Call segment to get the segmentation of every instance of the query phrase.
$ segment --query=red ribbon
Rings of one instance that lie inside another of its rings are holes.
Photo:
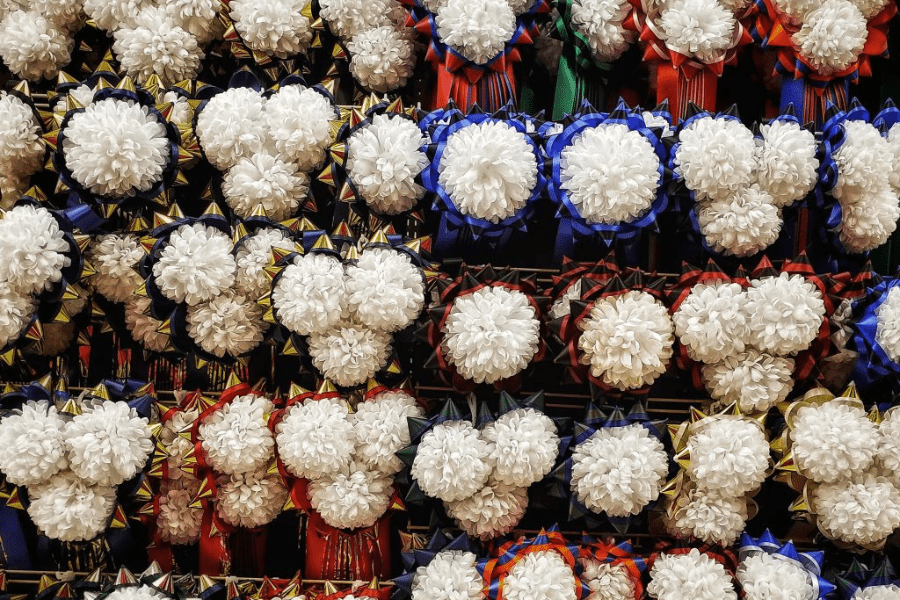
[[[306,550],[306,577],[322,579],[367,580],[390,577],[391,562],[389,545],[390,535],[390,515],[383,516],[372,526],[352,531],[346,531],[329,526],[317,513],[311,512],[307,521]]]

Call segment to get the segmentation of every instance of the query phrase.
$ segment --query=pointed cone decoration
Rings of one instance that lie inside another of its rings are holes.
[[[130,570],[123,566],[119,570],[116,575],[114,583],[116,586],[137,585],[138,581]]]

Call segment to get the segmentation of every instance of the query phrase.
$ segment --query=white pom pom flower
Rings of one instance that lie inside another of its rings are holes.
[[[216,471],[225,474],[239,474],[257,471],[265,467],[272,456],[275,444],[271,431],[267,427],[268,416],[274,409],[272,402],[266,398],[252,395],[238,396],[208,417],[199,427],[199,432],[208,462]]]
[[[67,166],[77,182],[95,194],[117,198],[127,197],[149,190],[160,181],[170,158],[170,145],[164,125],[147,108],[129,101],[107,98],[88,105],[83,112],[75,113],[68,122],[62,146]]]
[[[683,55],[694,58],[704,63],[713,63],[722,59],[726,50],[731,47],[736,23],[735,15],[716,0],[673,0],[665,5],[660,15],[659,24],[663,38],[668,48]]]
[[[281,88],[267,100],[265,105],[264,122],[278,156],[283,160],[295,163],[298,170],[305,172],[321,167],[325,159],[325,151],[333,139],[330,122],[339,118],[335,108],[325,95],[314,90],[300,85],[288,85]]]
[[[516,27],[515,14],[507,0],[447,0],[438,12],[436,20],[438,33],[443,42],[467,59],[477,64],[485,64],[503,51],[513,35]]]
[[[273,289],[272,300],[279,322],[291,331],[300,335],[308,335],[314,333],[325,333],[339,323],[346,307],[346,295],[344,287],[344,270],[340,261],[335,257],[320,253],[298,256],[285,269]]]
[[[265,99],[253,89],[239,87],[230,89],[218,94],[209,100],[197,117],[196,133],[201,144],[206,157],[213,166],[223,171],[233,166],[242,158],[249,158],[267,149],[267,145],[271,145],[263,116],[265,111]]]
[[[260,470],[234,474],[219,479],[216,495],[216,505],[217,511],[224,521],[234,526],[251,528],[264,526],[276,518],[281,511],[288,496],[288,491],[278,475],[269,475],[264,468]]]
[[[626,30],[623,23],[631,12],[631,6],[627,0],[573,0],[571,7],[571,25],[573,29],[585,37],[589,44],[595,60],[602,62],[610,62],[620,57],[634,39],[634,34]]]
[[[769,446],[765,433],[756,421],[751,419],[718,416],[705,418],[693,424],[687,445],[690,461],[686,471],[700,490],[718,494],[725,497],[737,497],[757,490],[765,478],[770,462]]]
[[[536,598],[547,600],[575,600],[577,596],[576,591],[580,585],[572,569],[557,552],[550,550],[542,550],[526,554],[509,572],[504,581],[504,597],[508,600],[530,600]]]
[[[824,0],[819,6],[807,14],[800,29],[792,37],[793,44],[799,48],[800,55],[821,75],[827,75],[847,69],[859,58],[868,37],[867,22],[860,10],[852,3],[845,0]]]
[[[0,420],[0,469],[10,484],[31,486],[42,484],[59,471],[68,468],[63,432],[65,424],[59,415],[55,406],[45,402],[28,402],[23,405],[21,413],[12,414]]]
[[[855,473],[864,471],[872,465],[877,452],[879,439],[877,426],[869,420],[862,407],[840,402],[831,401],[817,406],[804,406],[797,411],[790,434],[793,456],[802,474],[818,483],[829,483],[841,480]]]
[[[820,530],[833,539],[837,539],[847,543],[866,546],[879,545],[900,526],[900,493],[887,479],[869,474],[850,482],[840,481],[821,485],[815,488],[813,495],[814,503]]]
[[[46,536],[65,542],[72,541],[85,541],[95,538],[105,530],[107,522],[113,511],[115,503],[115,487],[91,486],[72,472],[63,472],[52,477],[44,483],[28,487],[30,504],[26,510],[34,523]]]
[[[700,490],[690,490],[686,504],[676,514],[672,525],[673,533],[685,537],[692,537],[707,543],[725,546],[733,544],[739,537],[745,526],[748,517],[747,502],[743,497],[722,496]]]
[[[83,83],[70,89],[67,94],[59,95],[53,111],[65,114],[68,110],[67,98],[71,97],[79,104],[84,107],[88,106],[93,102],[94,94],[94,90]]]
[[[263,228],[254,232],[239,245],[235,254],[236,268],[235,288],[243,294],[252,299],[258,299],[265,295],[270,289],[271,281],[264,269],[272,260],[272,250],[277,249],[286,253],[295,251],[294,243],[282,230],[273,228]]]
[[[421,147],[426,140],[414,122],[403,117],[380,114],[374,116],[371,123],[355,131],[348,140],[347,172],[362,197],[373,210],[386,214],[397,214],[412,209],[424,193],[424,189],[414,180],[429,162]]]
[[[13,94],[0,93],[0,168],[5,176],[23,180],[41,169],[45,151],[41,136],[41,128],[29,106]]]
[[[773,0],[773,4],[777,10],[791,18],[792,22],[799,24],[803,22],[810,11],[820,5],[819,0]]]
[[[852,2],[861,12],[866,20],[869,20],[879,14],[890,2],[890,0],[852,0]]]
[[[138,237],[133,234],[111,234],[101,236],[92,244],[90,249],[91,261],[97,271],[97,276],[94,281],[96,289],[108,299],[114,302],[124,302],[131,297],[135,289],[143,283],[143,279],[137,269],[138,264],[145,254]]]
[[[445,504],[447,513],[468,536],[485,541],[491,540],[509,533],[518,525],[526,510],[528,503],[527,488],[510,486],[494,481],[489,481],[488,485],[467,498]]]
[[[448,502],[462,500],[475,494],[484,487],[493,469],[491,458],[492,446],[480,436],[478,431],[468,421],[448,421],[435,426],[424,435],[419,444],[411,470],[411,475],[426,495]]]
[[[390,345],[391,339],[390,334],[374,330],[348,321],[337,324],[332,330],[322,333],[312,333],[309,338],[309,354],[315,367],[321,372],[324,377],[339,386],[349,387],[361,384],[373,376],[386,365],[391,351]]]
[[[742,257],[751,256],[765,249],[777,240],[782,226],[781,211],[776,207],[773,197],[756,186],[741,189],[732,196],[701,202],[698,207],[698,220],[700,231],[704,236],[707,244],[720,253]]]
[[[513,376],[524,370],[538,351],[540,326],[535,309],[525,294],[517,290],[511,290],[498,286],[487,286],[455,300],[443,327],[444,339],[441,347],[449,361],[461,376],[479,383],[493,383]]]
[[[633,600],[636,596],[635,584],[630,574],[623,566],[606,563],[590,558],[583,558],[579,560],[583,567],[582,578],[587,584],[591,592],[585,600]]]
[[[67,425],[64,434],[70,470],[90,485],[115,486],[130,479],[142,470],[154,447],[147,419],[137,415],[136,411],[123,402],[112,402],[106,401],[85,409],[83,413],[74,417]]]
[[[268,326],[263,319],[263,308],[243,295],[227,291],[209,301],[188,308],[186,317],[188,334],[202,350],[218,357],[231,356],[239,356],[248,352],[259,345]]]
[[[113,49],[122,67],[128,75],[139,81],[144,81],[151,75],[155,74],[165,82],[172,83],[195,78],[200,69],[204,55],[195,37],[171,19],[165,7],[150,6],[143,9],[135,18],[132,26],[123,26],[115,31]]]
[[[14,290],[9,284],[0,282],[0,348],[5,347],[11,343],[16,341],[29,325],[35,309],[35,302],[31,296],[22,294]]]
[[[450,551],[442,551],[437,554],[428,565],[418,567],[413,580],[411,595],[411,600],[482,600],[482,578],[476,566],[477,557],[472,552]]]
[[[384,93],[392,91],[405,86],[415,67],[416,56],[410,28],[397,28],[393,23],[360,32],[351,39],[347,46],[351,54],[350,71],[360,86],[370,91]]]
[[[407,417],[422,417],[425,413],[413,397],[402,391],[385,391],[364,402],[359,403],[352,419],[357,444],[354,455],[355,459],[371,470],[392,475],[403,469],[403,462],[394,454],[411,443],[407,421]]]
[[[738,120],[726,118],[701,117],[690,123],[679,135],[680,144],[677,149],[675,157],[676,171],[682,175],[687,187],[703,198],[722,198],[752,184],[754,166],[755,144],[752,132]]]
[[[861,120],[848,120],[841,123],[846,138],[833,157],[839,169],[839,177],[833,193],[838,199],[843,199],[845,188],[851,188],[857,193],[860,188],[867,189],[879,187],[879,183],[888,180],[893,168],[891,146],[873,125]]]
[[[71,261],[65,254],[70,249],[56,220],[48,210],[30,205],[19,205],[8,211],[0,221],[0,255],[4,256],[4,260],[0,262],[0,281],[8,284],[13,291],[23,294],[37,293],[49,289],[62,278],[62,269],[70,265]]]
[[[647,587],[648,596],[657,600],[738,600],[731,577],[724,566],[693,547],[687,554],[662,554],[654,563],[650,571],[651,580]]]
[[[900,587],[892,584],[890,585],[873,586],[857,589],[851,600],[897,600],[900,596]]]
[[[159,333],[164,323],[150,315],[151,300],[146,297],[133,296],[125,304],[125,318],[126,324],[134,339],[140,343],[148,350],[158,352],[164,351],[169,345],[169,334]]]
[[[175,24],[191,34],[196,38],[198,44],[202,46],[217,36],[221,31],[221,27],[217,18],[220,5],[214,0],[168,0],[164,5],[167,15]]]
[[[397,8],[397,0],[321,0],[319,4],[320,10],[319,14],[326,22],[332,33],[345,40],[349,40],[358,34],[390,23],[389,15]]]
[[[117,588],[110,592],[106,597],[112,600],[160,600],[165,597],[161,593],[147,585],[143,585],[135,586],[125,586]]]
[[[30,10],[26,11],[18,10],[5,16],[0,23],[0,57],[8,68],[17,76],[33,81],[55,77],[61,68],[69,63],[74,42],[68,31],[57,28],[55,23],[36,11]]]
[[[621,389],[632,389],[651,384],[666,371],[669,360],[673,352],[673,324],[665,307],[647,292],[631,291],[621,295],[599,299],[593,304],[589,316],[577,325],[583,331],[578,343],[581,353],[580,362],[589,366],[591,374],[608,385]]]
[[[896,123],[889,129],[886,139],[892,155],[892,167],[889,178],[890,184],[895,193],[900,194],[900,123]]]
[[[215,228],[199,223],[183,225],[172,233],[158,260],[153,266],[152,272],[161,293],[174,302],[186,303],[190,306],[211,300],[229,288],[234,283],[236,266],[232,252],[232,242],[226,234]]]
[[[816,597],[818,591],[813,586],[808,572],[793,561],[786,559],[780,555],[771,555],[765,552],[757,552],[743,559],[738,569],[736,576],[742,587],[747,600],[808,600]]]
[[[306,199],[309,189],[309,178],[292,163],[288,163],[267,153],[261,153],[242,158],[226,173],[222,185],[222,191],[227,203],[241,219],[250,217],[256,208],[261,205],[269,218],[276,221],[285,220],[296,213],[302,201]]]
[[[822,296],[818,288],[801,275],[793,275],[783,273],[777,277],[768,277],[751,281],[746,306],[751,334],[751,344],[762,351],[778,355],[791,355],[805,350],[816,339],[826,311]]]
[[[244,43],[252,49],[284,59],[298,54],[305,53],[313,39],[312,21],[304,14],[311,0],[271,0],[263,3],[252,0],[232,0],[229,5],[231,18]]]
[[[888,240],[897,227],[897,221],[900,216],[900,199],[887,183],[880,183],[867,189],[857,188],[845,188],[840,201],[842,208],[842,221],[839,227],[841,244],[850,252],[861,253],[876,249]]]
[[[548,311],[549,317],[555,320],[571,314],[571,301],[576,300],[580,300],[582,293],[582,287],[585,280],[582,278],[574,282],[566,288],[562,295],[555,300]]]
[[[900,484],[900,447],[900,411],[888,410],[879,426],[879,442],[876,460],[879,474],[889,478],[896,485]]]
[[[493,445],[492,460],[495,464],[493,477],[498,484],[524,488],[543,479],[552,469],[556,461],[559,445],[559,439],[555,425],[551,419],[541,412],[530,408],[519,408],[504,414],[483,429],[481,436]]]
[[[703,366],[702,375],[707,390],[712,398],[728,403],[736,403],[742,411],[747,413],[764,412],[786,399],[795,384],[792,375],[794,367],[794,360],[790,358],[776,357],[749,348],[747,351],[727,356],[722,361]]]
[[[659,171],[659,159],[650,143],[644,136],[622,124],[607,124],[583,130],[561,154],[561,185],[583,218],[589,223],[612,224],[631,221],[646,213],[656,198],[661,178]]]
[[[424,278],[421,270],[413,264],[408,255],[389,248],[375,247],[363,250],[355,264],[347,265],[345,285],[348,307],[358,322],[371,329],[388,332],[392,332],[405,328],[417,318],[423,307],[425,298]]]
[[[710,284],[702,283],[693,286],[689,294],[672,315],[675,332],[691,359],[709,363],[719,361],[743,351],[750,335],[744,310],[746,295],[739,283],[715,282]]]
[[[575,447],[572,457],[572,471],[571,488],[577,499],[587,508],[596,513],[605,513],[613,517],[625,517],[638,514],[648,504],[657,499],[668,472],[668,458],[661,442],[638,423],[623,427],[601,428],[583,443]]]
[[[153,4],[152,0],[83,0],[84,11],[89,18],[97,23],[100,28],[110,33],[122,26],[131,23],[134,17],[144,8]]]
[[[348,406],[345,401],[310,400],[302,404],[295,405],[289,409],[277,429],[277,440],[279,456],[292,474],[300,478],[317,479],[346,468],[352,457],[356,440],[353,423],[350,419]]]
[[[537,182],[538,166],[534,153],[524,134],[504,122],[489,120],[463,127],[449,136],[439,164],[439,183],[448,194],[459,211],[463,214],[495,223],[512,216],[526,205]],[[465,1],[466,11],[475,10]]]
[[[816,156],[817,147],[814,134],[793,121],[777,120],[759,127],[763,138],[757,158],[757,180],[760,188],[771,196],[775,205],[780,208],[787,206],[809,194],[817,183],[819,162]]]
[[[200,536],[203,511],[189,506],[193,500],[193,494],[187,489],[174,488],[159,496],[159,514],[157,520],[157,529],[162,540],[175,545],[196,543]]]
[[[13,2],[43,16],[51,23],[53,27],[64,32],[74,33],[81,28],[85,19],[82,0],[33,0],[27,3]]]
[[[309,497],[312,506],[327,524],[342,529],[354,529],[371,526],[384,514],[388,507],[394,490],[392,477],[364,469],[354,463],[341,471],[310,482]]]

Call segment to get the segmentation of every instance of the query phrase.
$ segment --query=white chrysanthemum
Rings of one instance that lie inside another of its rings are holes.
[[[347,47],[351,54],[350,72],[362,88],[372,92],[386,93],[404,86],[411,75],[415,66],[416,58],[413,41],[412,30],[389,24],[360,32],[348,42]]]
[[[388,507],[394,490],[392,477],[364,469],[354,462],[348,467],[311,482],[309,486],[309,497],[312,506],[327,524],[333,527],[344,529],[354,529],[371,526],[384,514]]]
[[[232,252],[232,242],[226,234],[212,227],[199,223],[191,225],[183,225],[173,232],[152,270],[158,288],[165,297],[175,302],[186,303],[191,306],[210,300],[232,286],[235,278],[236,265]]]
[[[877,426],[869,420],[863,407],[832,401],[819,405],[802,407],[796,412],[790,434],[794,459],[801,473],[817,483],[828,483],[841,480],[855,473],[864,471],[872,465],[878,449],[879,436]]]
[[[703,198],[720,198],[734,193],[752,183],[754,172],[755,141],[752,132],[738,120],[729,118],[700,117],[679,133],[680,144],[675,155],[676,170],[683,176],[686,186]]]
[[[582,293],[582,287],[586,279],[580,278],[568,286],[562,294],[556,298],[548,311],[549,317],[554,320],[571,314],[571,302],[574,300],[580,300]]]
[[[723,59],[725,51],[732,46],[734,31],[737,26],[735,15],[716,0],[674,0],[667,3],[660,16],[659,24],[664,42],[670,50],[706,63],[713,63]]]
[[[63,541],[86,541],[94,538],[104,531],[115,504],[115,488],[111,487],[92,486],[72,472],[64,472],[49,478],[46,482],[28,487],[29,503],[27,510],[28,514],[40,531],[52,539]]]
[[[647,292],[631,291],[621,295],[598,299],[591,309],[589,316],[577,325],[583,332],[578,343],[581,353],[580,362],[589,366],[591,374],[605,383],[619,389],[632,389],[651,384],[666,371],[669,360],[673,352],[673,324],[665,307]]]
[[[385,391],[366,401],[359,403],[355,413],[351,416],[356,439],[355,459],[363,464],[369,469],[391,475],[400,471],[403,467],[403,462],[394,454],[410,444],[410,438],[407,417],[424,417],[424,412],[413,397],[402,391]]]
[[[225,175],[222,185],[222,191],[227,203],[240,218],[249,218],[258,206],[262,206],[267,217],[276,221],[285,220],[296,213],[302,201],[306,199],[309,189],[309,177],[303,172],[297,170],[295,163],[287,163],[276,157],[265,153],[259,153],[239,160]]]
[[[442,551],[437,554],[428,565],[418,567],[414,577],[411,592],[411,600],[483,600],[482,592],[483,584],[481,575],[476,566],[477,557],[472,552],[452,551]]]
[[[35,301],[30,295],[22,294],[12,289],[9,284],[0,282],[0,348],[5,347],[18,339],[30,323],[35,309]]]
[[[803,22],[809,12],[820,5],[819,0],[773,0],[773,4],[777,10],[791,17],[793,21],[799,24]]]
[[[851,544],[870,545],[879,545],[900,526],[900,492],[885,478],[868,474],[849,482],[842,481],[820,485],[813,491],[814,505],[818,519],[818,527],[829,537]]]
[[[479,491],[464,499],[446,503],[446,512],[468,536],[485,541],[491,540],[511,532],[519,523],[527,509],[528,501],[527,488],[510,486],[489,479],[488,484]]]
[[[265,397],[246,395],[237,397],[210,415],[199,427],[199,432],[208,463],[218,472],[226,474],[238,474],[256,471],[264,467],[272,456],[275,443],[273,436],[267,425],[268,416],[274,409],[272,402]]]
[[[44,17],[57,29],[74,33],[82,26],[85,18],[83,12],[83,0],[31,0],[25,3],[15,2],[26,8]]]
[[[742,497],[729,497],[694,489],[690,491],[685,505],[676,513],[674,521],[670,526],[673,534],[685,537],[692,537],[707,543],[729,546],[737,540],[744,529],[748,514],[747,501]]]
[[[757,157],[757,181],[760,188],[771,196],[775,205],[780,208],[787,206],[805,197],[817,184],[819,162],[816,156],[817,146],[814,134],[793,121],[777,120],[759,127],[763,138]]]
[[[167,455],[168,472],[167,476],[169,480],[186,482],[193,481],[199,481],[194,478],[192,466],[185,464],[185,460],[195,448],[194,444],[180,435],[175,435],[172,439],[164,444]],[[193,417],[196,418],[196,411]]]
[[[462,56],[476,64],[485,64],[503,51],[513,35],[516,28],[515,14],[507,0],[447,0],[439,11],[436,19],[438,34],[444,43],[451,47]]]
[[[5,176],[24,181],[30,176],[41,169],[45,151],[41,136],[41,128],[30,107],[13,94],[0,93],[0,170]],[[15,200],[16,198],[4,198],[4,200]]]
[[[712,398],[727,403],[736,403],[742,411],[747,413],[764,412],[786,399],[795,384],[792,375],[794,367],[794,359],[772,356],[752,349],[727,356],[722,361],[702,366],[703,380],[707,390]]]
[[[227,291],[209,301],[188,308],[186,317],[188,334],[202,350],[221,358],[226,355],[239,356],[248,352],[254,348],[262,341],[267,325],[263,319],[263,308],[243,295]]]
[[[390,346],[391,338],[390,334],[370,329],[352,322],[341,322],[325,333],[312,333],[309,338],[309,353],[313,364],[325,378],[342,387],[349,387],[361,384],[373,376],[386,365],[391,350]]]
[[[517,290],[511,290],[498,286],[487,286],[469,294],[461,296],[454,301],[442,330],[445,336],[441,346],[447,358],[462,377],[481,383],[492,383],[514,376],[526,368],[538,350],[540,325],[536,311],[525,294]]]
[[[70,468],[73,473],[91,485],[114,486],[128,480],[141,471],[154,447],[147,419],[139,416],[127,403],[106,401],[85,409],[83,413],[74,417],[67,425],[64,433]]]
[[[896,123],[891,127],[886,136],[892,159],[892,167],[890,172],[889,179],[892,188],[895,193],[900,194],[900,123]]]
[[[65,114],[68,110],[67,98],[71,96],[77,103],[84,107],[88,106],[92,103],[94,96],[94,90],[90,87],[82,83],[70,89],[67,94],[59,95],[53,110],[58,113]]]
[[[122,26],[131,23],[134,17],[144,8],[153,4],[152,0],[83,0],[84,11],[89,18],[97,23],[100,28],[110,33]]]
[[[800,29],[792,37],[792,41],[799,50],[799,54],[821,75],[828,75],[848,68],[859,58],[868,37],[867,22],[860,10],[852,3],[845,0],[823,0],[819,6],[807,14]]]
[[[170,19],[177,25],[193,35],[201,46],[212,40],[220,33],[221,29],[218,19],[220,4],[214,0],[168,0],[163,5]]]
[[[412,209],[424,193],[424,189],[414,180],[429,162],[421,147],[426,140],[416,124],[409,119],[394,115],[379,114],[374,116],[371,123],[355,131],[348,140],[347,173],[362,197],[371,208],[380,213],[397,214]]]
[[[714,282],[709,284],[701,283],[693,286],[690,292],[673,315],[675,332],[688,354],[693,360],[711,363],[721,360],[743,351],[750,335],[744,310],[746,295],[740,284],[723,282]]]
[[[591,558],[583,558],[578,560],[583,567],[582,578],[588,586],[591,592],[585,600],[633,600],[636,596],[635,583],[629,571],[623,565],[614,565]]]
[[[883,585],[871,586],[864,588],[858,588],[851,600],[898,600],[900,597],[900,587],[891,583],[890,585]]]
[[[459,129],[449,136],[440,161],[439,183],[448,194],[459,211],[463,214],[495,223],[512,216],[526,205],[537,182],[538,166],[534,153],[524,134],[504,122],[488,120],[478,124],[472,124]]]
[[[418,446],[415,459],[411,468],[411,475],[426,495],[448,502],[461,500],[471,496],[484,487],[493,469],[491,458],[492,446],[480,436],[478,431],[468,421],[448,421],[435,426],[423,436]]]
[[[778,355],[790,355],[805,350],[817,337],[825,312],[825,306],[819,289],[801,275],[783,273],[777,277],[768,277],[751,281],[746,306],[751,334],[751,344],[760,350]]]
[[[622,124],[607,124],[587,129],[580,133],[561,154],[561,186],[584,219],[589,223],[612,224],[632,221],[646,213],[656,198],[661,176],[659,170],[659,159],[650,143],[644,136]]]
[[[279,322],[292,332],[302,335],[327,332],[338,324],[346,308],[346,295],[344,287],[344,270],[340,260],[332,256],[320,253],[296,257],[284,270],[272,292],[272,300]]]
[[[771,555],[765,552],[757,552],[743,559],[738,569],[736,576],[742,587],[746,600],[815,600],[818,591],[812,585],[810,574],[795,562],[780,555]]]
[[[162,352],[168,347],[170,335],[160,333],[159,329],[163,326],[163,322],[153,317],[150,313],[151,300],[146,297],[133,296],[125,302],[125,318],[126,324],[134,339],[140,343],[149,351]]]
[[[731,577],[724,566],[693,547],[687,554],[662,554],[654,563],[650,571],[651,580],[647,587],[648,596],[657,600],[738,600]]]
[[[883,182],[888,181],[893,168],[893,154],[889,143],[873,125],[861,120],[846,120],[841,125],[845,135],[844,141],[833,157],[838,166],[839,174],[838,181],[833,193],[838,199],[842,199],[846,188],[853,188],[857,192],[859,188],[868,189],[880,187]]]
[[[391,23],[389,16],[396,8],[398,0],[320,0],[319,4],[320,10],[319,14],[326,22],[332,33],[347,41],[362,32]]]
[[[353,454],[356,437],[346,401],[309,400],[302,404],[295,405],[288,409],[283,419],[277,427],[277,440],[279,456],[289,471],[298,478],[315,479],[340,471],[348,465]]]
[[[879,14],[890,2],[890,0],[850,0],[861,12],[866,20],[869,20]]]
[[[249,158],[267,149],[271,144],[264,119],[265,101],[259,92],[249,88],[237,87],[218,94],[209,100],[197,117],[196,133],[202,146],[205,155],[212,165],[223,171],[233,166],[242,158]]]
[[[504,414],[486,426],[482,432],[483,438],[493,444],[492,459],[495,464],[493,475],[498,484],[525,488],[541,480],[552,470],[557,458],[559,443],[556,426],[551,419],[541,412],[530,408],[519,408]]]
[[[117,198],[126,197],[149,190],[161,180],[169,159],[169,143],[164,125],[145,107],[129,101],[108,98],[89,105],[84,111],[73,116],[65,129],[63,148],[67,165],[75,179],[93,193]]]
[[[887,182],[877,182],[867,188],[844,188],[840,201],[842,209],[842,220],[839,228],[841,244],[850,252],[859,253],[874,250],[886,242],[897,228],[897,221],[900,216],[900,198]]]
[[[299,54],[305,53],[313,39],[312,21],[304,14],[311,0],[270,0],[266,2],[258,2],[254,0],[231,0],[230,5],[230,16],[244,43],[252,49],[284,59]]]
[[[151,6],[143,9],[135,18],[132,26],[123,26],[115,31],[113,49],[123,70],[130,76],[141,81],[154,74],[167,83],[173,83],[195,78],[200,69],[204,54],[195,37],[170,19],[165,8],[161,6]]]
[[[56,220],[48,210],[30,205],[20,205],[6,212],[0,220],[0,256],[5,257],[0,263],[0,281],[8,284],[13,291],[23,294],[37,293],[49,289],[62,278],[62,269],[70,265],[71,261],[65,254],[70,248]]]
[[[572,457],[572,471],[571,488],[577,499],[587,508],[596,513],[604,512],[613,517],[625,517],[639,513],[648,504],[658,497],[668,472],[668,457],[661,442],[638,423],[623,427],[601,428],[586,441],[575,447]]]
[[[741,257],[751,256],[765,249],[777,240],[782,226],[781,211],[776,206],[772,197],[757,186],[753,185],[723,198],[700,202],[698,206],[698,220],[700,231],[704,236],[707,244],[719,253]]]
[[[542,550],[527,554],[512,568],[503,580],[503,595],[506,600],[531,600],[538,598],[545,600],[576,600],[579,583],[572,569],[565,561],[559,553],[551,550]]]
[[[189,507],[193,499],[191,492],[186,489],[172,488],[166,493],[159,496],[159,514],[156,522],[158,531],[162,540],[176,545],[197,543],[200,536],[203,511]]]
[[[294,243],[282,230],[273,228],[264,228],[256,231],[244,240],[242,244],[238,246],[235,257],[237,268],[235,282],[235,288],[250,298],[262,298],[270,289],[271,281],[264,268],[272,262],[272,250],[276,248],[285,253],[296,251]]]
[[[876,460],[879,474],[890,479],[896,486],[900,484],[900,411],[894,410],[888,410],[879,426],[879,442]]]
[[[627,48],[634,39],[634,34],[626,30],[623,24],[633,8],[627,0],[573,0],[571,7],[571,25],[575,31],[584,36],[588,42],[595,60],[603,62],[610,62],[618,58]]]
[[[44,482],[68,465],[66,454],[63,431],[65,424],[54,405],[44,402],[25,402],[20,413],[11,414],[0,420],[0,468],[9,483],[28,486],[38,485]]]
[[[132,586],[128,585],[116,588],[107,595],[105,597],[111,600],[161,600],[166,597],[157,590],[147,585],[142,584],[138,586]]]
[[[94,284],[97,290],[108,299],[114,302],[124,302],[131,297],[135,289],[143,283],[143,279],[137,269],[138,263],[145,255],[138,236],[133,234],[122,233],[105,235],[99,237],[90,247],[91,264],[97,269],[97,276],[94,280]]]
[[[289,85],[280,88],[277,92],[267,99],[263,119],[270,138],[280,158],[287,162],[294,162],[299,170],[305,172],[321,167],[325,159],[325,151],[333,141],[333,135],[330,123],[339,117],[335,108],[325,95],[314,90],[300,85]]]
[[[890,287],[884,302],[876,309],[877,325],[875,341],[887,355],[889,359],[895,362],[900,362],[900,287]]]
[[[281,511],[288,496],[288,491],[277,474],[267,474],[264,468],[260,470],[230,475],[219,479],[216,494],[216,507],[218,513],[226,523],[240,527],[253,528],[265,525],[275,519]]]
[[[356,321],[369,328],[381,331],[391,332],[405,328],[417,318],[423,307],[425,298],[425,289],[422,271],[414,265],[408,255],[389,248],[376,247],[363,250],[357,262],[347,267],[345,285],[348,307]]]
[[[740,496],[757,490],[764,480],[770,463],[769,445],[764,431],[754,419],[718,416],[703,419],[693,424],[686,448],[691,459],[686,471],[699,490],[716,493],[725,496]]]
[[[55,23],[36,11],[30,10],[26,11],[18,10],[5,16],[0,23],[0,57],[8,68],[19,77],[34,81],[55,77],[61,68],[69,63],[74,40],[66,30],[58,29]]]

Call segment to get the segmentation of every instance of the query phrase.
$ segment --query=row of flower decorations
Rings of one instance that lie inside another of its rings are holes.
[[[516,67],[525,48],[538,44],[558,74],[555,117],[576,110],[586,90],[602,86],[611,68],[632,45],[640,45],[651,72],[659,100],[670,98],[678,104],[672,110],[680,119],[689,101],[714,111],[718,76],[754,41],[777,56],[775,75],[782,80],[782,107],[793,102],[805,121],[822,121],[829,100],[845,108],[849,83],[871,74],[871,58],[888,55],[887,28],[897,9],[891,0],[592,0],[392,0],[282,0],[263,8],[248,0],[113,1],[89,0],[70,2],[43,0],[36,4],[16,0],[0,11],[0,57],[15,76],[35,81],[55,77],[81,48],[75,37],[86,25],[111,37],[111,47],[124,72],[140,81],[154,75],[169,83],[196,78],[204,67],[206,54],[213,60],[223,46],[235,57],[276,76],[287,65],[316,62],[320,58],[345,60],[356,83],[367,92],[387,93],[405,87],[421,56],[436,72],[432,107],[439,107],[454,99],[465,108],[476,102],[493,110],[517,97]],[[418,37],[427,43],[427,52],[417,41]],[[552,16],[552,25],[541,27]]]

